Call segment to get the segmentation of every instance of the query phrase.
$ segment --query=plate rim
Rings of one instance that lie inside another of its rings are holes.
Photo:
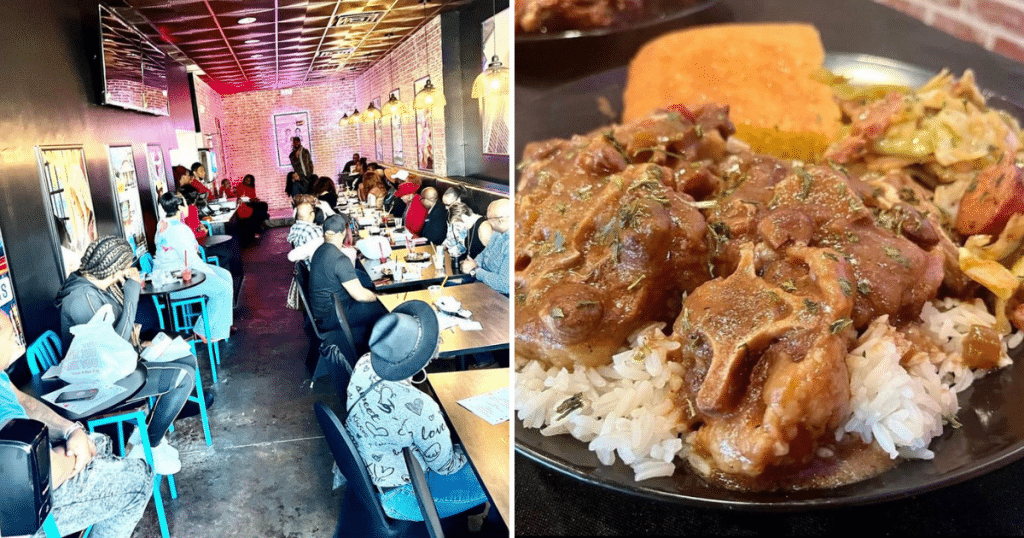
[[[604,37],[622,32],[636,31],[654,26],[661,23],[680,19],[700,12],[710,8],[721,0],[698,0],[697,3],[669,13],[663,13],[659,16],[642,19],[626,25],[582,30],[570,30],[548,33],[527,33],[515,35],[515,43],[529,43],[560,42],[588,38]]]

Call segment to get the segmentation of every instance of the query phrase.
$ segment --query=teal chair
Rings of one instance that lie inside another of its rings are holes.
[[[148,465],[153,466],[152,448],[150,444],[146,419],[149,405],[140,405],[133,408],[101,414],[84,419],[90,432],[95,432],[97,427],[107,425],[117,425],[119,454],[123,456],[125,452],[124,424],[134,422],[139,431]],[[48,331],[31,344],[26,354],[31,373],[44,372],[57,364],[62,356],[60,340],[53,331]],[[167,481],[172,500],[177,498],[177,491],[173,475],[157,475],[154,484],[154,502],[163,538],[170,538],[162,499],[161,486],[164,477]],[[201,409],[205,410],[205,404],[199,404]],[[51,530],[47,529],[47,536]]]
[[[151,254],[147,252],[139,258],[139,263],[140,269],[142,273],[152,273],[153,269],[153,258]]]
[[[200,296],[170,300],[171,320],[164,320],[164,308],[158,295],[152,295],[157,310],[159,323],[162,330],[169,330],[176,333],[190,335],[197,319],[202,318],[206,335],[210,334],[208,310],[207,305],[209,299],[205,296]],[[207,346],[213,382],[218,384],[218,376],[217,367],[220,363],[219,343],[208,340]],[[189,340],[193,355],[197,356],[195,340]],[[169,321],[171,328],[166,328]]]
[[[214,265],[220,267],[219,258],[216,256],[206,256],[205,248],[201,246],[198,246],[200,255],[206,263]]]

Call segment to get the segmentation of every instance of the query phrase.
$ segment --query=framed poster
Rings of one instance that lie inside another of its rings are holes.
[[[147,162],[149,170],[150,185],[154,203],[156,210],[156,215],[162,216],[162,211],[159,205],[159,199],[162,194],[168,191],[167,182],[167,171],[164,158],[162,151],[162,147],[158,144],[147,144]]]
[[[273,115],[273,119],[278,161],[278,165],[283,168],[291,166],[289,155],[292,150],[292,137],[298,137],[305,148],[309,150],[311,159],[313,158],[310,140],[311,140],[309,114],[305,111]]]
[[[482,150],[483,154],[508,155],[511,121],[509,103],[509,94],[500,95],[487,95],[479,100],[482,132]],[[482,41],[483,53],[483,62],[482,69],[486,69],[491,57],[497,55],[504,66],[510,66],[508,41],[510,24],[510,9],[506,9],[483,22],[483,37]]]
[[[3,241],[2,234],[0,234],[0,309],[12,322],[14,333],[15,348],[12,353],[12,359],[20,357],[25,352],[26,342],[20,312],[18,308]]]
[[[148,251],[142,213],[134,154],[131,146],[108,146],[111,185],[122,234],[134,246],[136,255],[140,255]]]
[[[383,161],[383,119],[378,119],[374,121],[375,158],[377,162]],[[379,110],[381,106],[381,98],[379,97],[372,101],[373,105]]]
[[[433,159],[432,132],[432,110],[416,110],[415,113],[417,136],[417,165],[419,169],[432,171],[434,167]],[[414,94],[418,94],[423,88],[430,76],[426,76],[414,82]]]
[[[405,165],[403,146],[402,119],[400,115],[396,114],[390,117],[392,146],[392,163],[399,165]],[[391,93],[396,99],[400,99],[400,89],[396,88]]]
[[[79,268],[81,256],[89,244],[98,238],[97,228],[88,178],[84,150],[81,145],[64,146],[37,146],[37,155],[40,167],[42,190],[45,204],[49,209],[49,224],[57,264],[65,269],[62,278]]]

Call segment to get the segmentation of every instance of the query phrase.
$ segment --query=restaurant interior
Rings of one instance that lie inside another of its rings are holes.
[[[0,63],[9,83],[0,92],[0,303],[5,350],[11,353],[0,387],[12,386],[30,420],[12,420],[0,435],[4,455],[52,445],[49,455],[4,468],[0,535],[177,537],[328,536],[507,536],[509,532],[509,365],[508,232],[510,225],[510,12],[508,0],[103,0],[15,0],[5,3]],[[129,509],[72,515],[69,506],[100,458],[155,475],[132,522],[114,522]],[[416,445],[401,431],[384,455],[403,468],[397,483],[372,463],[381,457],[352,424],[368,428],[396,393],[412,398],[388,420],[428,420]],[[93,356],[118,365],[118,376],[98,378],[85,376]],[[119,338],[103,339],[91,330],[112,319]],[[416,370],[384,370],[371,356]],[[56,472],[66,457],[76,462],[68,478]],[[104,317],[92,298],[114,305],[112,317]],[[86,465],[76,442],[92,446]],[[58,413],[31,406],[41,398]],[[130,366],[112,359],[118,346]],[[377,381],[360,392],[353,387],[370,378]],[[88,317],[72,310],[87,303]],[[45,424],[50,437],[31,428]]]

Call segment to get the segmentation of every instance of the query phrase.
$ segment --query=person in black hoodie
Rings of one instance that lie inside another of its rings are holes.
[[[420,236],[426,238],[432,245],[442,245],[447,237],[448,225],[448,214],[446,206],[438,202],[439,195],[437,191],[434,187],[425,187],[420,194],[422,203],[428,212],[425,220],[420,232]]]
[[[72,342],[71,327],[87,323],[103,305],[111,305],[115,317],[114,330],[127,341],[131,342],[135,325],[135,317],[142,285],[138,270],[132,266],[134,254],[130,244],[123,238],[105,236],[90,244],[83,253],[81,267],[69,276],[58,293],[55,303],[60,310],[62,348],[67,350]],[[178,416],[195,386],[197,365],[194,356],[176,361],[147,364],[147,386],[155,386],[155,391],[144,388],[141,393],[160,395],[151,411],[148,422],[148,433],[154,459],[154,471],[160,475],[175,474],[181,466],[177,451],[167,443],[164,437],[174,419]],[[135,441],[129,457],[144,457],[141,444]]]

